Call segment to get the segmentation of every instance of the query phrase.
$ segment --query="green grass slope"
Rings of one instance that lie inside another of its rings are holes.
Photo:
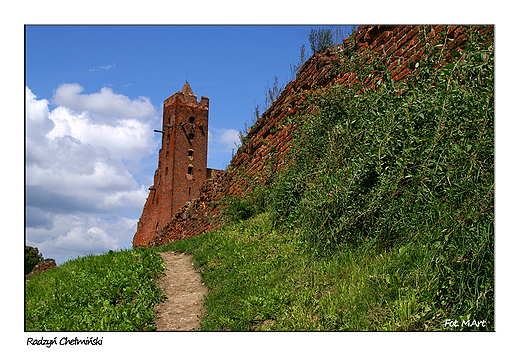
[[[493,34],[482,34],[468,28],[469,38],[463,51],[450,53],[451,62],[439,67],[446,53],[443,46],[427,46],[425,57],[412,66],[416,69],[404,84],[393,83],[384,63],[374,57],[356,54],[338,66],[335,70],[358,73],[359,82],[350,88],[337,86],[311,91],[301,115],[287,119],[281,126],[297,123],[292,148],[283,168],[273,173],[267,185],[253,178],[241,178],[250,183],[246,195],[226,198],[224,202],[227,222],[220,230],[155,248],[109,253],[102,256],[77,259],[36,277],[26,284],[26,330],[93,330],[102,331],[154,329],[154,306],[165,298],[155,282],[165,267],[157,251],[175,251],[191,253],[208,291],[204,304],[207,312],[201,321],[201,331],[494,331],[494,67]],[[367,81],[375,84],[375,90],[365,90]]]
[[[209,316],[205,327],[211,329],[242,329],[423,330],[452,328],[494,330],[494,62],[493,35],[467,28],[468,39],[462,51],[449,53],[450,61],[440,65],[446,55],[445,46],[428,44],[423,59],[411,65],[416,69],[404,83],[394,84],[382,59],[370,54],[355,54],[337,66],[336,71],[357,73],[359,81],[349,88],[336,86],[310,91],[299,116],[289,118],[279,125],[296,125],[291,152],[283,168],[275,172],[267,186],[252,178],[242,177],[249,184],[246,195],[227,199],[227,214],[233,221],[264,213],[265,225],[254,233],[232,239],[236,253],[227,252],[225,258],[233,256],[231,265],[217,268],[221,262],[216,251],[213,255],[218,262],[211,268],[231,272],[237,267],[236,276],[232,275],[233,288],[224,293],[226,277],[220,276],[219,292],[236,296],[224,306],[227,316]],[[226,244],[212,243],[215,251],[225,249]],[[375,84],[374,89],[367,90],[367,83]],[[207,307],[212,306],[210,293]],[[272,249],[277,261],[268,252]]]
[[[154,321],[155,315],[154,306],[164,300],[165,295],[156,284],[157,278],[162,275],[165,267],[161,257],[151,251],[141,249],[112,252],[97,256],[92,255],[72,260],[44,273],[35,275],[25,286],[25,331],[142,331],[155,329]]]

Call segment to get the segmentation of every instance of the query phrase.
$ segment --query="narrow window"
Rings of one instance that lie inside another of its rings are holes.
[[[195,119],[194,117],[189,117],[189,123],[193,124]]]
[[[188,166],[188,174],[190,174],[191,175],[193,170],[193,166]]]
[[[191,187],[189,187],[188,195],[191,195]]]
[[[193,140],[194,138],[194,133],[189,133],[188,136],[189,140]]]
[[[165,172],[166,177],[168,174],[168,167],[166,167]]]
[[[188,149],[188,155],[189,157],[193,157],[193,155],[194,151],[190,149],[189,151]]]

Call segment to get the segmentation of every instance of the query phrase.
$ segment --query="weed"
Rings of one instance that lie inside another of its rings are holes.
[[[208,290],[204,304],[207,313],[202,319],[201,330],[210,331],[382,331],[443,330],[446,319],[486,321],[484,330],[494,330],[494,60],[492,36],[468,27],[464,51],[450,54],[454,61],[439,65],[445,53],[443,46],[426,45],[424,59],[412,65],[415,69],[404,84],[393,83],[384,61],[366,61],[366,54],[351,54],[336,70],[356,72],[360,80],[349,88],[337,86],[316,90],[307,97],[307,106],[300,116],[290,118],[296,125],[291,153],[283,170],[269,172],[269,182],[249,180],[245,195],[225,200],[227,222],[223,229],[159,247],[78,259],[36,277],[26,285],[26,330],[134,330],[153,329],[153,306],[163,298],[154,281],[164,268],[155,252],[171,250],[193,254],[195,263]],[[375,83],[375,90],[366,90],[366,81]]]
[[[37,275],[25,285],[25,330],[30,331],[134,331],[153,330],[155,314],[153,307],[164,299],[164,293],[157,287],[156,280],[165,268],[161,257],[149,250],[139,249],[111,252],[98,256],[91,255],[69,261],[43,274]]]
[[[283,170],[276,172],[267,190],[266,214],[258,216],[245,195],[234,205],[238,218],[263,219],[271,231],[286,232],[284,247],[296,253],[286,256],[291,264],[280,266],[295,274],[280,274],[282,283],[265,286],[262,282],[280,269],[272,258],[261,259],[267,253],[240,245],[225,253],[234,260],[227,267],[224,259],[220,268],[230,276],[220,276],[219,298],[226,302],[226,294],[235,296],[228,303],[239,309],[231,311],[229,306],[218,309],[227,315],[224,323],[216,323],[209,315],[205,327],[211,329],[281,329],[314,330],[419,330],[442,329],[442,317],[487,320],[486,329],[494,329],[494,61],[492,34],[466,27],[467,40],[462,51],[450,53],[452,61],[444,62],[445,46],[425,45],[425,53],[405,82],[398,84],[393,81],[384,61],[374,58],[368,62],[369,52],[353,54],[338,67],[338,71],[356,73],[359,80],[349,87],[333,86],[311,92],[307,97],[306,108],[292,121],[297,123],[290,155]],[[266,276],[248,266],[246,256],[251,256],[256,265],[267,264],[270,268]],[[247,296],[257,284],[263,285],[262,296],[256,289],[253,298]],[[336,278],[341,268],[353,273],[348,277]],[[270,249],[280,249],[277,242],[269,235]],[[366,90],[367,81],[374,83],[376,90]],[[221,285],[228,280],[235,286],[226,289]],[[217,236],[226,241],[231,237]],[[271,296],[285,296],[277,300]],[[257,311],[254,317],[248,311]]]

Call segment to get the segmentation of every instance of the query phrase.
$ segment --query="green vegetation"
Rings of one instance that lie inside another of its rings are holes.
[[[313,54],[317,52],[321,53],[332,46],[336,46],[342,43],[343,39],[348,37],[354,32],[354,27],[341,26],[331,26],[327,28],[313,29],[308,33],[308,38]],[[250,129],[254,127],[265,111],[269,109],[274,102],[280,95],[285,87],[285,84],[278,82],[278,77],[275,75],[272,87],[268,83],[265,88],[265,97],[263,105],[255,104],[251,117],[250,123],[244,123],[244,131],[239,131],[239,143],[235,143],[237,148],[232,150],[232,156],[245,144],[247,143],[247,139]],[[299,62],[295,65],[290,64],[290,71],[289,82],[296,79],[299,74],[301,68],[309,58],[309,54],[306,53],[305,44],[300,47]]]
[[[308,53],[307,55],[304,43],[300,49],[300,51],[299,62],[295,65],[293,67],[292,63],[290,66],[290,70],[291,74],[290,73],[289,81],[295,80],[298,76],[301,68],[309,58]]]
[[[89,256],[72,260],[42,274],[38,274],[25,285],[25,330],[30,331],[141,331],[154,329],[155,312],[153,307],[163,300],[165,296],[156,283],[157,278],[161,275],[165,267],[161,257],[148,250],[139,249],[116,252],[111,252],[98,256]]]
[[[202,278],[209,292],[205,300],[206,315],[202,322],[201,331],[246,331],[251,330],[320,331],[325,330],[356,331],[432,329],[439,325],[438,312],[424,302],[419,302],[409,282],[413,280],[418,287],[424,279],[422,275],[415,277],[414,273],[427,259],[426,254],[417,250],[409,250],[383,254],[364,254],[357,248],[339,250],[334,254],[322,258],[312,257],[298,241],[298,233],[290,230],[271,230],[266,212],[248,220],[228,225],[221,230],[156,248],[153,250],[167,251],[171,250],[193,253],[196,266],[201,269]]]
[[[295,321],[286,326],[287,316],[301,302],[286,290],[278,296],[279,287],[266,293],[277,295],[282,306],[270,306],[284,316],[272,319],[272,328],[319,329],[441,329],[444,319],[486,321],[486,330],[494,329],[494,59],[492,33],[485,35],[467,28],[468,39],[463,52],[449,52],[451,61],[440,67],[446,52],[444,45],[427,45],[425,58],[409,65],[415,70],[405,83],[397,84],[392,81],[385,64],[375,56],[356,54],[338,66],[337,71],[358,73],[358,82],[349,88],[337,86],[311,91],[302,115],[288,119],[284,125],[297,124],[291,154],[270,185],[261,189],[252,183],[248,196],[235,198],[227,207],[228,217],[242,220],[265,210],[270,229],[288,231],[297,244],[298,254],[282,253],[288,268],[303,264],[310,270],[308,260],[352,274],[358,272],[356,283],[340,275],[336,284],[346,284],[342,293],[334,285],[335,308],[329,307],[330,316],[335,316],[335,326],[319,323],[307,325]],[[319,288],[307,291],[318,304],[322,303],[323,291],[332,283],[328,282]],[[243,276],[256,275],[246,266],[239,266],[241,290],[250,283]],[[301,277],[281,283],[293,291],[301,291]],[[237,324],[210,328],[247,329],[257,325]],[[262,258],[262,252],[254,252],[253,264],[272,264]],[[249,257],[249,246],[242,245],[238,240],[236,249]],[[251,202],[265,202],[265,207],[255,207]],[[362,315],[353,314],[352,309],[362,309]],[[344,301],[354,301],[366,307],[349,304]],[[348,311],[348,318],[336,320]],[[247,296],[237,296],[234,300],[241,301]],[[347,304],[349,309],[342,310],[340,304]],[[311,310],[299,311],[302,317]],[[370,82],[375,90],[366,90]],[[271,268],[265,278],[275,273]],[[208,324],[216,318],[210,314]],[[369,316],[376,316],[377,324]]]
[[[424,59],[408,65],[415,70],[403,85],[394,83],[387,70],[387,64],[368,54],[354,54],[337,66],[336,71],[357,73],[359,81],[350,88],[336,86],[308,91],[302,114],[287,119],[281,126],[296,124],[291,152],[283,168],[269,173],[269,180],[244,179],[249,185],[246,195],[226,198],[223,202],[226,223],[221,230],[155,248],[126,251],[75,260],[36,277],[26,285],[26,329],[31,330],[136,330],[153,329],[154,307],[164,297],[154,283],[164,267],[156,251],[190,252],[208,290],[204,304],[207,313],[202,319],[201,330],[212,331],[286,330],[291,331],[417,331],[448,330],[493,331],[494,327],[494,56],[492,34],[482,34],[469,27],[465,51],[449,53],[451,60],[442,66],[446,46],[427,45]],[[446,320],[458,321],[458,328],[446,328]],[[473,321],[486,323],[469,327]]]
[[[41,253],[39,253],[38,247],[34,247],[25,245],[25,255],[24,262],[25,260],[24,274],[26,275],[30,273],[34,268],[36,265],[43,261],[43,257]]]
[[[325,51],[325,50],[333,45],[333,37],[332,32],[330,28],[322,28],[320,29],[312,29],[309,34],[309,40],[311,47],[312,53],[320,53]]]

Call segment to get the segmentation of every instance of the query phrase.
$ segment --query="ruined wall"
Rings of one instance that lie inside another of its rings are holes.
[[[188,202],[172,217],[170,222],[157,232],[150,241],[142,245],[152,247],[166,244],[170,242],[183,239],[214,230],[220,227],[221,223],[219,218],[220,214],[218,203],[223,196],[228,178],[228,173],[223,171],[215,170],[212,177],[206,180],[200,191],[200,195],[196,198]],[[134,247],[136,245],[134,240]]]
[[[178,211],[184,207],[185,203],[199,196],[203,184],[212,174],[212,170],[207,169],[208,118],[209,106],[209,99],[203,96],[197,102],[197,96],[193,94],[189,84],[185,83],[182,91],[176,93],[165,100],[163,108],[163,123],[161,132],[162,138],[162,144],[159,154],[158,167],[154,176],[154,184],[149,188],[150,192],[144,207],[133,242],[134,246],[145,245],[152,239],[155,234],[168,224]]]
[[[307,93],[318,88],[337,84],[348,86],[359,80],[356,73],[336,73],[336,65],[349,58],[343,58],[337,54],[368,51],[384,60],[394,81],[403,81],[415,69],[415,65],[424,54],[424,46],[427,41],[445,44],[447,51],[455,49],[463,44],[466,38],[464,26],[360,26],[349,40],[345,39],[335,51],[329,50],[322,54],[314,54],[302,67],[296,80],[289,83],[276,101],[262,116],[248,134],[246,141],[233,158],[227,171],[223,174],[217,175],[205,185],[201,192],[201,196],[181,209],[161,231],[153,237],[149,245],[159,245],[186,238],[215,229],[219,227],[219,208],[217,204],[225,195],[243,193],[247,188],[249,182],[256,180],[265,180],[275,171],[283,166],[285,157],[291,145],[293,126],[282,125],[282,121],[289,115],[297,115],[301,109]],[[493,26],[481,27],[481,31],[493,31]],[[443,29],[447,30],[445,37],[440,36]],[[367,82],[367,88],[371,88],[372,84]]]
[[[27,276],[28,277],[38,273],[41,273],[57,267],[56,263],[54,259],[45,259],[44,261],[36,265],[33,269]]]

